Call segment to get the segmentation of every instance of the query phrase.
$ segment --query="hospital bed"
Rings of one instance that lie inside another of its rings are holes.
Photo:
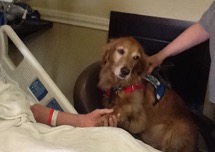
[[[67,99],[55,84],[42,67],[9,25],[0,26],[0,152],[36,152],[40,151],[45,152],[119,152],[156,152],[158,151],[134,138],[127,132],[119,128],[111,127],[97,127],[81,128],[64,125],[56,127],[51,127],[47,125],[38,123],[36,122],[30,109],[31,105],[36,103],[62,111],[76,114],[77,112]],[[14,44],[16,48],[20,51],[23,57],[19,64],[15,64],[9,56],[8,54],[9,45]]]

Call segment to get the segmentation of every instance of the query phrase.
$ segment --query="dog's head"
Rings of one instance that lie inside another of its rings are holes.
[[[138,42],[138,41],[131,37],[120,37],[122,38],[114,39],[110,40],[110,41],[104,48],[103,62],[102,64],[106,67],[119,79],[127,79],[131,78],[132,75],[141,75],[145,72],[147,64],[146,59],[146,55],[142,47]]]

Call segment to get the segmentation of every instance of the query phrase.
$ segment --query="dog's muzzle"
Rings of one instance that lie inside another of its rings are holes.
[[[124,67],[120,69],[120,77],[125,78],[128,74],[129,76],[130,70],[128,68]]]

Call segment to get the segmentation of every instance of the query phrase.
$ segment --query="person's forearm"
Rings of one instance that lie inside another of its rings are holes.
[[[59,125],[63,125],[80,126],[78,127],[82,126],[82,121],[81,123],[82,119],[81,118],[79,118],[83,116],[79,114],[79,115],[74,114],[70,113],[67,113],[59,111],[58,114],[56,121],[56,125],[59,126]],[[50,108],[49,108],[36,104],[31,107],[31,109],[37,122],[46,124],[51,125],[48,122],[50,114]]]
[[[37,122],[47,124],[51,126],[68,125],[78,127],[82,127],[109,126],[113,126],[111,127],[117,126],[118,119],[120,115],[121,114],[116,115],[116,116],[111,114],[113,111],[113,109],[96,109],[93,111],[87,114],[75,114],[58,111],[54,110],[55,109],[48,108],[38,104],[36,104],[30,107],[34,116]]]
[[[57,126],[64,125],[70,125],[76,127],[84,127],[84,124],[82,123],[83,117],[82,119],[82,114],[78,114],[77,116],[77,114],[67,113],[59,111],[58,116],[56,123]]]
[[[162,60],[163,60],[168,57],[171,56],[178,54],[196,45],[201,43],[202,42],[206,41],[209,37],[209,35],[203,28],[199,23],[195,23],[187,29],[174,40],[161,51],[160,50],[159,55],[161,59]]]

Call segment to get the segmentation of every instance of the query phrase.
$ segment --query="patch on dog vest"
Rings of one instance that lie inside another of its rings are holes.
[[[165,92],[165,88],[164,84],[159,81],[158,79],[151,75],[147,75],[145,78],[145,80],[149,82],[154,86],[155,90],[155,96],[158,101],[163,97]]]

